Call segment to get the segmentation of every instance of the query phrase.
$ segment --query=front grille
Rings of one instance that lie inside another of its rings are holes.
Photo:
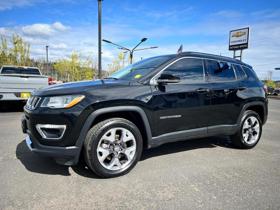
[[[36,109],[39,103],[41,98],[39,97],[33,96],[29,98],[26,104],[26,108],[30,110],[32,110]]]

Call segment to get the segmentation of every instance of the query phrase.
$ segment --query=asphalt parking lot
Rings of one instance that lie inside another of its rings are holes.
[[[111,179],[99,179],[82,164],[74,167],[69,167],[57,165],[50,159],[37,156],[29,152],[24,142],[25,135],[21,133],[20,120],[22,114],[21,110],[22,106],[8,106],[4,109],[2,104],[0,115],[0,209],[145,209],[270,209],[280,209],[280,100],[270,99],[269,104],[269,116],[268,121],[263,130],[263,135],[259,144],[253,150],[239,150],[231,147],[229,140],[225,137],[216,137],[168,144],[144,152],[142,159],[130,173],[122,177]]]

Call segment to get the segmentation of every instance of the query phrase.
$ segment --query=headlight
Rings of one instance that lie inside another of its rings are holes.
[[[70,108],[77,104],[85,98],[85,96],[81,95],[64,95],[66,96],[61,96],[45,97],[42,102],[41,107],[56,108]]]

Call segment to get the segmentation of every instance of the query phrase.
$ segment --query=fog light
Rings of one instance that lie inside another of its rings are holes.
[[[46,124],[37,124],[36,127],[37,130],[43,139],[45,139],[58,140],[62,138],[64,134],[66,129],[66,125],[62,125]]]

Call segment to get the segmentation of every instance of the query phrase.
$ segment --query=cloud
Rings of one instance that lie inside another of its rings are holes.
[[[37,1],[35,0],[1,0],[0,3],[0,11],[11,9],[15,7],[20,7],[33,5],[32,4]]]
[[[78,2],[74,0],[1,0],[0,3],[0,11],[8,10],[16,8],[20,8],[29,6],[33,6],[40,3],[41,5],[44,4],[49,4],[66,3],[71,3],[73,4]]]
[[[55,30],[60,31],[64,31],[68,29],[69,27],[64,26],[61,22],[56,22],[52,24],[52,26]]]
[[[33,36],[44,36],[48,37],[53,35],[57,32],[62,32],[68,29],[69,28],[63,25],[63,24],[59,22],[56,22],[52,24],[46,24],[38,23],[30,25],[24,26],[22,27],[22,31],[24,35]]]
[[[190,7],[183,8],[179,8],[171,9],[164,11],[146,11],[144,10],[143,14],[149,17],[159,19],[166,18],[170,19],[171,18],[175,19],[185,17],[189,15],[193,10],[194,9],[191,5]]]
[[[240,18],[244,16],[244,14],[238,11],[232,10],[221,10],[213,14],[215,16],[225,18]]]
[[[34,25],[30,25],[22,27],[22,30],[25,35],[36,36],[49,36],[53,34],[54,32],[53,27],[52,29],[51,25],[45,24],[32,24]]]
[[[272,70],[279,64],[280,58],[279,50],[280,46],[279,36],[280,32],[280,10],[265,10],[253,11],[249,13],[243,13],[233,10],[225,10],[217,11],[211,14],[205,14],[196,21],[181,22],[175,18],[183,16],[174,12],[175,10],[157,12],[148,8],[142,8],[143,14],[138,12],[140,10],[130,7],[130,12],[136,14],[127,20],[122,20],[123,16],[118,17],[112,16],[110,20],[104,21],[103,28],[103,38],[132,48],[142,37],[149,37],[148,41],[142,44],[141,47],[158,46],[160,48],[151,50],[135,52],[135,61],[145,58],[157,55],[176,53],[179,46],[183,43],[185,51],[197,51],[232,57],[233,52],[228,51],[228,36],[230,30],[250,26],[250,33],[249,48],[243,52],[245,62],[253,66],[260,77],[265,78],[267,71]],[[31,25],[10,27],[0,27],[0,34],[9,35],[16,32],[23,36],[23,38],[31,44],[31,55],[36,58],[44,58],[45,54],[45,46],[49,45],[50,60],[55,61],[56,59],[67,58],[73,50],[86,57],[92,57],[93,60],[97,61],[97,26],[94,24],[87,24],[71,25],[71,28],[58,21],[49,24],[43,23],[35,23]],[[103,43],[103,66],[105,70],[108,64],[117,56],[120,50],[109,44]],[[187,17],[192,16],[196,9],[186,7]],[[273,77],[280,80],[280,73],[274,71]],[[141,19],[140,15],[146,15],[143,19],[146,23],[138,23]]]
[[[67,45],[64,43],[59,43],[55,44],[51,44],[50,47],[50,48],[55,49],[62,50],[63,49],[67,49]]]
[[[0,27],[0,35],[6,36],[6,35],[10,34],[10,30],[9,29],[4,27]]]
[[[274,9],[265,9],[263,10],[255,11],[251,13],[249,13],[253,16],[266,19],[276,18],[280,17],[280,9],[272,10]]]

